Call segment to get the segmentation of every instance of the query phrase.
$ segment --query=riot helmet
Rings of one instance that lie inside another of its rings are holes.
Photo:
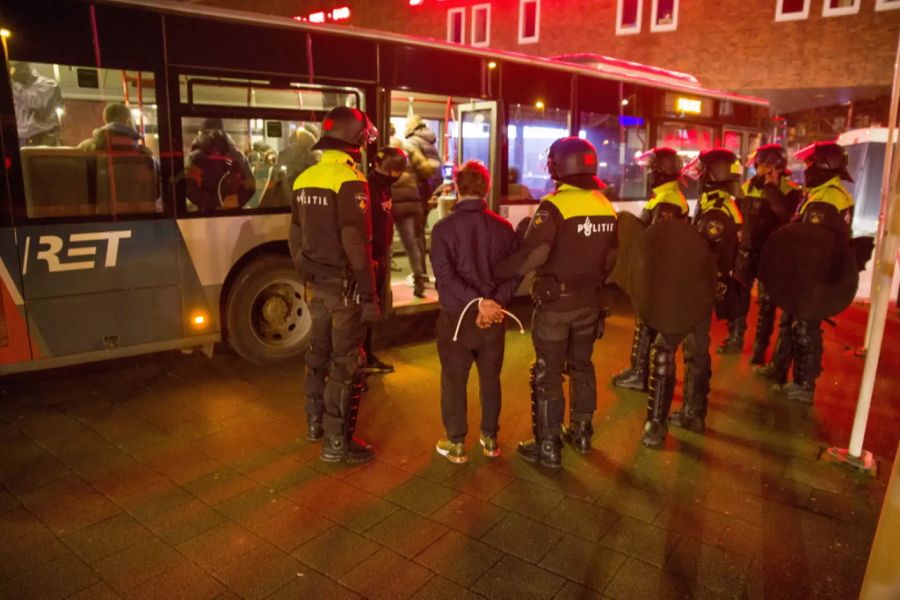
[[[407,155],[402,149],[391,146],[387,146],[379,149],[374,158],[375,165],[392,177],[399,178],[406,170],[408,166],[408,159]]]
[[[795,158],[804,162],[806,166],[804,173],[807,188],[812,188],[821,185],[836,176],[848,181],[854,182],[847,169],[849,162],[847,151],[836,142],[814,142],[795,153]]]
[[[681,158],[674,149],[666,147],[656,147],[641,154],[635,160],[636,164],[644,168],[650,172],[651,187],[655,188],[666,183],[673,181],[679,178],[683,166],[683,162]]]
[[[551,178],[556,181],[561,181],[565,178],[575,176],[585,176],[595,177],[598,164],[598,159],[596,150],[590,142],[578,137],[572,136],[558,139],[551,144],[548,154],[547,167]]]
[[[761,166],[767,166],[778,171],[783,171],[787,168],[788,157],[785,148],[779,144],[767,144],[761,146],[754,152],[750,155],[750,159],[747,166],[754,166],[758,172]]]
[[[343,151],[349,153],[357,160],[359,159],[360,147],[374,142],[377,137],[377,130],[366,115],[361,111],[355,108],[340,106],[332,109],[326,113],[321,129],[321,136],[312,148],[325,150],[330,149]]]
[[[702,151],[684,167],[682,173],[691,179],[699,180],[703,191],[715,189],[724,189],[730,191],[734,184],[739,181],[744,169],[732,151],[724,148],[714,148]]]

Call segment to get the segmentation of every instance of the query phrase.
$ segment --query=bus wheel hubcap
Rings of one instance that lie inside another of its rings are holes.
[[[259,342],[265,345],[281,348],[288,348],[299,344],[308,335],[311,325],[311,319],[302,296],[302,286],[298,281],[284,280],[277,280],[260,289],[253,301],[250,318],[252,332]]]

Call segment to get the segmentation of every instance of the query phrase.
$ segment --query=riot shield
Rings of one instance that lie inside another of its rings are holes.
[[[690,224],[681,220],[663,219],[650,226],[640,238],[636,245],[629,276],[630,295],[637,315],[651,328],[665,334],[673,335],[685,333],[702,318],[709,318],[715,301],[716,281],[715,257],[706,239]]]
[[[630,274],[637,245],[647,226],[645,222],[633,214],[625,211],[618,213],[617,223],[618,243],[615,266],[611,274],[611,281],[631,296],[630,281]]]
[[[858,286],[858,274],[856,257],[848,240],[837,233],[823,226],[810,223],[792,223],[779,229],[771,235],[764,245],[761,256],[758,277],[764,284],[773,302],[791,315],[804,320],[822,320],[838,314],[852,303]]]

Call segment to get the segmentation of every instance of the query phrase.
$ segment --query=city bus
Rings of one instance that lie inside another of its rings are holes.
[[[706,147],[725,144],[744,156],[767,135],[768,102],[704,88],[691,76],[592,55],[547,59],[388,33],[176,3],[133,0],[68,1],[33,0],[6,4],[0,11],[5,67],[0,75],[0,139],[4,164],[0,204],[0,375],[163,350],[203,349],[223,340],[251,362],[270,363],[303,355],[311,323],[286,243],[294,177],[316,159],[310,148],[326,111],[338,105],[366,110],[380,131],[380,145],[402,136],[411,117],[421,118],[432,130],[445,168],[473,158],[483,161],[493,176],[490,207],[514,222],[530,214],[539,198],[554,188],[545,167],[547,148],[556,137],[579,134],[593,142],[600,155],[598,173],[624,210],[635,210],[647,193],[645,177],[632,157],[655,144],[671,145],[688,157]],[[433,288],[424,299],[414,298],[403,282],[405,259],[399,256],[392,286],[396,314],[435,306]]]

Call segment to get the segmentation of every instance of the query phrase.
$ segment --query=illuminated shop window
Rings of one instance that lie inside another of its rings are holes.
[[[635,34],[640,32],[641,26],[642,0],[617,0],[617,11],[616,34],[621,35]]]
[[[472,7],[471,20],[471,45],[478,47],[485,47],[489,45],[490,37],[490,4],[480,4]]]
[[[802,20],[809,18],[810,6],[810,0],[777,0],[776,8],[775,21],[781,21]]]
[[[535,43],[539,40],[540,26],[540,0],[520,0],[519,11],[519,25],[518,40],[520,44]]]
[[[678,20],[679,0],[652,0],[651,31],[656,32],[660,32],[675,31],[677,28]]]
[[[465,43],[465,8],[448,9],[447,30],[447,41],[460,44]]]
[[[860,0],[824,0],[823,9],[823,16],[829,17],[834,16],[842,16],[846,15],[857,14],[860,9]]]
[[[875,11],[884,11],[889,10],[900,9],[900,0],[876,0]]]

